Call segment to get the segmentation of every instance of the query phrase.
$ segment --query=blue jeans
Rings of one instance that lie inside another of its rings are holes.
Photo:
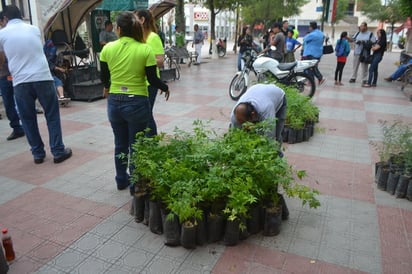
[[[149,136],[153,136],[157,135],[157,126],[154,118],[153,111],[154,106],[158,91],[159,90],[155,87],[150,85],[148,87],[149,100],[150,104],[150,113],[151,113],[147,127],[151,130],[146,134]]]
[[[5,76],[0,78],[0,88],[2,95],[3,99],[3,103],[5,108],[6,115],[10,122],[9,124],[15,133],[20,133],[24,132],[22,125],[20,123],[20,119],[18,113],[16,109],[16,105],[14,95],[14,90],[11,81],[7,80],[7,76]]]
[[[237,65],[238,71],[242,71],[242,57],[243,53],[239,52],[238,55],[237,61]]]
[[[63,143],[59,107],[54,85],[53,80],[47,81],[32,82],[19,84],[13,88],[22,123],[27,139],[31,147],[32,153],[35,159],[45,158],[45,154],[44,145],[40,135],[37,119],[35,100],[38,99],[44,111],[48,129],[49,137],[49,143],[52,155],[56,158],[62,156],[65,148]]]
[[[369,70],[368,84],[371,85],[376,85],[378,76],[378,66],[380,62],[382,59],[382,54],[380,53],[378,53],[373,55],[372,61],[370,65]]]
[[[409,64],[401,64],[395,72],[391,75],[391,79],[394,80],[396,80],[402,76],[407,69],[412,67],[412,64],[408,63]]]
[[[108,98],[107,110],[108,114],[108,118],[111,124],[114,136],[115,151],[114,152],[116,175],[115,179],[118,186],[121,187],[129,186],[129,175],[133,173],[134,168],[133,165],[129,165],[129,174],[127,172],[128,164],[128,158],[118,158],[122,154],[128,157],[133,152],[132,145],[135,141],[136,134],[145,130],[147,126],[150,116],[150,106],[148,97],[144,96],[121,94],[110,94]]]

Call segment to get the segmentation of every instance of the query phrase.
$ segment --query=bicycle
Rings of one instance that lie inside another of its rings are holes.
[[[165,51],[164,65],[162,69],[160,70],[165,72],[167,71],[171,72],[173,75],[173,80],[179,80],[180,78],[180,70],[181,70],[179,62],[176,61],[180,60],[180,58],[177,53],[175,49],[171,48],[167,48]]]

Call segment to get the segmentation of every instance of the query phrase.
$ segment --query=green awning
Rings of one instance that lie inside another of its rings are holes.
[[[103,0],[101,5],[100,5],[95,9],[114,11],[134,10],[141,9],[147,9],[148,7],[148,0]]]

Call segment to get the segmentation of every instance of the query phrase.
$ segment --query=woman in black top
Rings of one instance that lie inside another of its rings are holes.
[[[239,36],[237,45],[241,48],[239,48],[238,61],[238,71],[241,71],[242,69],[241,58],[243,54],[246,50],[251,49],[253,44],[253,39],[251,35],[250,34],[250,30],[247,26],[242,29],[242,34]]]
[[[369,68],[369,72],[368,83],[363,85],[363,87],[376,87],[377,80],[378,76],[378,66],[381,61],[385,51],[386,51],[387,45],[387,38],[385,30],[381,29],[377,31],[377,42],[373,45],[371,49],[373,52],[372,61]]]

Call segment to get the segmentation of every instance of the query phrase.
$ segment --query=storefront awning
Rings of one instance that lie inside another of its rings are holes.
[[[397,34],[398,33],[405,29],[411,29],[412,27],[412,21],[410,17],[407,17],[407,18],[403,24],[399,27],[394,30]]]
[[[176,6],[176,0],[163,0],[151,5],[149,9],[150,9],[155,19],[159,19],[160,18],[166,14]]]
[[[148,7],[148,0],[103,0],[101,4],[97,7],[97,9],[113,11],[121,11],[130,10],[147,9]]]

